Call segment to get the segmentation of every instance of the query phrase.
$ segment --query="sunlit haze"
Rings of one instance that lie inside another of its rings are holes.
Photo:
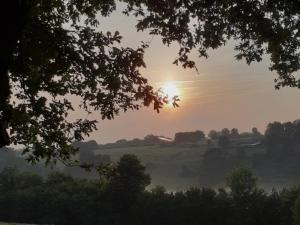
[[[296,89],[286,88],[277,91],[274,87],[274,81],[276,74],[269,71],[270,62],[267,55],[261,63],[253,63],[249,66],[243,61],[235,61],[234,42],[229,42],[225,47],[209,52],[209,59],[199,58],[196,51],[192,53],[192,58],[196,63],[199,72],[193,69],[186,69],[172,64],[178,52],[178,46],[174,44],[169,47],[164,46],[159,36],[152,37],[146,32],[136,32],[134,19],[122,15],[120,9],[111,16],[100,20],[100,30],[118,30],[124,38],[121,44],[125,46],[136,47],[141,45],[141,41],[150,42],[150,47],[145,51],[145,61],[148,67],[140,71],[156,89],[163,88],[170,95],[178,94],[180,98],[180,108],[166,107],[159,114],[154,111],[152,107],[139,110],[122,113],[113,120],[102,121],[100,115],[93,113],[90,117],[99,120],[98,131],[94,132],[89,138],[101,143],[113,142],[119,139],[124,139],[142,138],[148,134],[162,135],[172,137],[177,131],[185,131],[202,130],[208,134],[209,130],[235,127],[242,131],[249,131],[255,125],[262,133],[268,123],[274,121],[292,121],[299,118],[300,106],[296,100],[300,98],[300,91]]]
[[[176,84],[172,82],[166,82],[161,88],[160,90],[167,100],[167,105],[172,106],[172,102],[175,97],[178,97],[180,100],[182,97],[180,91]]]

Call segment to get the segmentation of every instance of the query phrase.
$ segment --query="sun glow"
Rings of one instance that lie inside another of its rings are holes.
[[[161,90],[163,94],[168,102],[169,105],[172,105],[173,100],[174,102],[174,97],[176,97],[180,98],[180,92],[178,88],[174,83],[169,82],[167,83],[166,83],[162,86]]]

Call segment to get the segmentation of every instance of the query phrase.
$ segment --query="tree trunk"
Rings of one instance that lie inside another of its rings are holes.
[[[25,21],[25,11],[26,0],[8,0],[0,2],[0,27],[1,31],[0,40],[0,147],[2,147],[9,144],[9,137],[6,130],[9,122],[7,118],[10,116],[6,110],[9,99],[10,92],[9,79],[9,68],[12,55],[13,51],[15,48],[20,34]]]

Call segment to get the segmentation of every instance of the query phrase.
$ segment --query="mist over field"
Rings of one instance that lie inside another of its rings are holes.
[[[93,165],[91,171],[86,171],[81,167],[59,163],[46,166],[42,163],[30,165],[25,161],[26,155],[20,155],[21,151],[2,147],[0,154],[0,217],[2,221],[38,224],[93,224],[97,223],[116,224],[130,224],[132,220],[136,224],[159,224],[162,220],[171,225],[180,220],[180,224],[196,220],[202,222],[208,221],[212,224],[234,224],[234,220],[245,221],[256,221],[255,224],[288,224],[293,221],[300,207],[298,198],[300,177],[300,120],[289,122],[273,122],[268,124],[263,134],[255,127],[248,132],[239,133],[237,128],[224,128],[219,131],[211,130],[207,135],[200,130],[176,133],[174,137],[158,136],[151,134],[141,139],[136,138],[131,140],[122,139],[113,143],[99,144],[95,141],[76,142],[72,145],[80,151],[71,159],[82,165]],[[212,217],[217,210],[219,217]],[[3,225],[10,225],[15,223],[3,223]]]
[[[207,187],[218,188],[224,186],[226,177],[232,169],[243,167],[252,171],[258,178],[259,186],[269,190],[297,185],[300,181],[300,122],[296,120],[292,122],[274,122],[267,125],[265,133],[261,133],[254,127],[248,132],[239,133],[237,128],[225,128],[219,131],[213,130],[206,134],[200,130],[187,132],[177,132],[174,137],[158,136],[151,134],[142,139],[137,138],[130,140],[122,139],[113,143],[99,144],[95,141],[77,142],[73,144],[80,151],[75,158],[81,163],[91,163],[97,165],[103,165],[118,162],[123,155],[129,154],[136,155],[151,176],[151,184],[148,189],[158,185],[163,186],[170,191],[182,191],[194,187]],[[80,178],[98,179],[98,174],[94,171],[88,172],[79,167],[67,166],[60,164],[45,167],[41,164],[31,166],[26,163],[18,152],[11,149],[2,149],[1,154],[1,168],[10,167],[16,167],[23,171],[30,171],[45,176],[52,171],[59,171]]]

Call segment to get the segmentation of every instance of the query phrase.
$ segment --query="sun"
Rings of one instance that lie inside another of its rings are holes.
[[[172,104],[173,100],[175,96],[179,97],[180,96],[180,92],[178,88],[174,83],[170,82],[167,82],[169,83],[165,83],[162,87],[161,90],[163,94],[166,98],[168,102],[168,104]]]

